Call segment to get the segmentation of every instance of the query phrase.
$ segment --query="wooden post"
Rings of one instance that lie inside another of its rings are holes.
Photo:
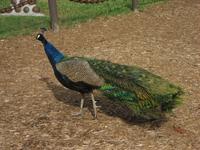
[[[134,12],[138,12],[139,2],[139,0],[132,0],[132,9]]]
[[[49,9],[49,13],[51,21],[51,28],[54,30],[52,31],[58,32],[59,31],[58,18],[57,9],[56,0],[48,0]]]

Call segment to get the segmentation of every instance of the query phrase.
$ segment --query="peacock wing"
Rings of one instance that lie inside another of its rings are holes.
[[[82,82],[86,83],[90,85],[96,86],[100,86],[104,84],[104,80],[98,75],[95,72],[90,66],[88,62],[85,60],[80,59],[76,58],[73,59],[61,62],[57,64],[56,65],[57,70],[64,75],[65,75],[71,80],[74,82]]]

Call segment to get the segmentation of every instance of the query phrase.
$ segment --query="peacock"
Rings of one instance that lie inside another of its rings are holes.
[[[158,76],[138,67],[134,66],[123,65],[104,60],[94,59],[96,58],[76,57],[70,57],[64,54],[57,49],[54,45],[47,41],[47,40],[42,32],[37,34],[36,39],[38,40],[43,44],[45,52],[51,65],[56,78],[63,86],[69,89],[79,92],[81,96],[80,105],[80,111],[76,115],[83,116],[83,107],[86,94],[90,95],[92,102],[94,114],[94,118],[97,118],[97,108],[100,107],[96,105],[96,101],[93,93],[95,89],[98,90],[110,100],[117,104],[122,105],[126,107],[131,110],[134,116],[138,117],[151,116],[150,118],[156,119],[159,113],[170,110],[175,107],[180,98],[182,91],[179,87],[172,84]]]

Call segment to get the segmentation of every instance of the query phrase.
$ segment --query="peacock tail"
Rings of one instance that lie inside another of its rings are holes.
[[[101,90],[103,94],[111,100],[121,105],[125,105],[127,107],[132,111],[134,115],[138,116],[142,116],[146,115],[150,113],[159,114],[154,110],[168,111],[172,110],[179,102],[181,93],[183,93],[180,87],[174,85],[163,79],[159,76],[153,74],[141,68],[134,66],[130,66],[118,64],[103,60],[100,60],[82,57],[66,57],[61,61],[64,61],[76,58],[86,60],[89,64],[91,68],[95,71],[95,73],[105,80],[105,84],[98,89]]]

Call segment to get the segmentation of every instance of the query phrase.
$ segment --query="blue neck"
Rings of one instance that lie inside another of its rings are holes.
[[[44,45],[44,48],[47,56],[52,66],[53,66],[61,61],[64,57],[64,55],[55,48],[51,43],[47,42],[48,43]]]

